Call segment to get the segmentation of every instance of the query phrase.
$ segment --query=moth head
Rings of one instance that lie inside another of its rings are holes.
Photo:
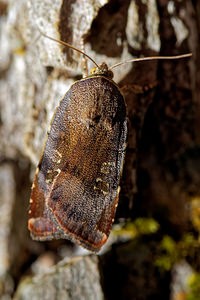
[[[113,78],[113,72],[109,69],[107,64],[104,62],[97,67],[92,68],[90,72],[92,76],[93,75],[103,75],[111,79]]]

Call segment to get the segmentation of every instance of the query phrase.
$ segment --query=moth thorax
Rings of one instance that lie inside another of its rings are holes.
[[[109,71],[108,65],[104,62],[98,67],[94,67],[96,68],[91,69],[90,73],[92,74],[90,75],[102,75],[107,77],[111,79],[113,78],[113,73],[110,69]]]

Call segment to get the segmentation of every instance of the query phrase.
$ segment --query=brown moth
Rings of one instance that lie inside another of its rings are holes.
[[[108,238],[114,218],[118,202],[120,177],[122,170],[126,146],[127,130],[127,115],[124,99],[118,87],[112,79],[113,74],[105,63],[99,66],[89,57],[97,66],[93,74],[74,83],[62,99],[54,115],[39,164],[36,171],[31,194],[28,227],[33,239],[42,241],[54,239],[68,239],[94,252],[98,252]],[[153,59],[180,58],[190,56],[190,54],[174,57],[162,57],[144,58],[135,60]],[[64,42],[59,42],[73,48],[88,57],[88,55]]]
[[[127,133],[127,117],[124,99],[115,83],[111,80],[111,72],[106,71],[106,64],[99,67],[103,75],[96,74],[74,83],[61,101],[52,120],[51,127],[33,183],[30,203],[29,228],[33,239],[42,240],[57,238],[67,238],[92,251],[98,251],[108,238],[118,202],[120,176],[124,158]]]

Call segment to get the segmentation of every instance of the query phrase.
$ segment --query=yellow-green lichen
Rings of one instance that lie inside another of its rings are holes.
[[[172,267],[172,265],[176,262],[178,255],[178,251],[177,246],[175,242],[171,237],[166,235],[166,236],[163,237],[160,244],[160,250],[161,254],[157,257],[155,261],[155,265],[162,271],[169,271]]]
[[[114,235],[121,236],[125,236],[130,238],[131,239],[137,237],[141,235],[144,235],[156,233],[159,228],[159,224],[152,218],[137,218],[136,220],[132,222],[128,222],[120,225],[114,226],[112,231]]]
[[[186,300],[200,300],[200,274],[198,273],[194,273],[190,278],[188,283],[189,289],[190,291],[186,297]]]

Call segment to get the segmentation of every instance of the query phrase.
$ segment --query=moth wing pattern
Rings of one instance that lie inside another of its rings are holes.
[[[118,202],[119,182],[124,159],[127,131],[127,120],[126,109],[123,97],[113,81],[102,76],[93,76],[76,82],[65,95],[57,109],[52,122],[51,127],[33,184],[30,207],[29,228],[34,239],[43,240],[57,238],[65,238],[77,243],[94,252],[98,251],[108,238]]]

